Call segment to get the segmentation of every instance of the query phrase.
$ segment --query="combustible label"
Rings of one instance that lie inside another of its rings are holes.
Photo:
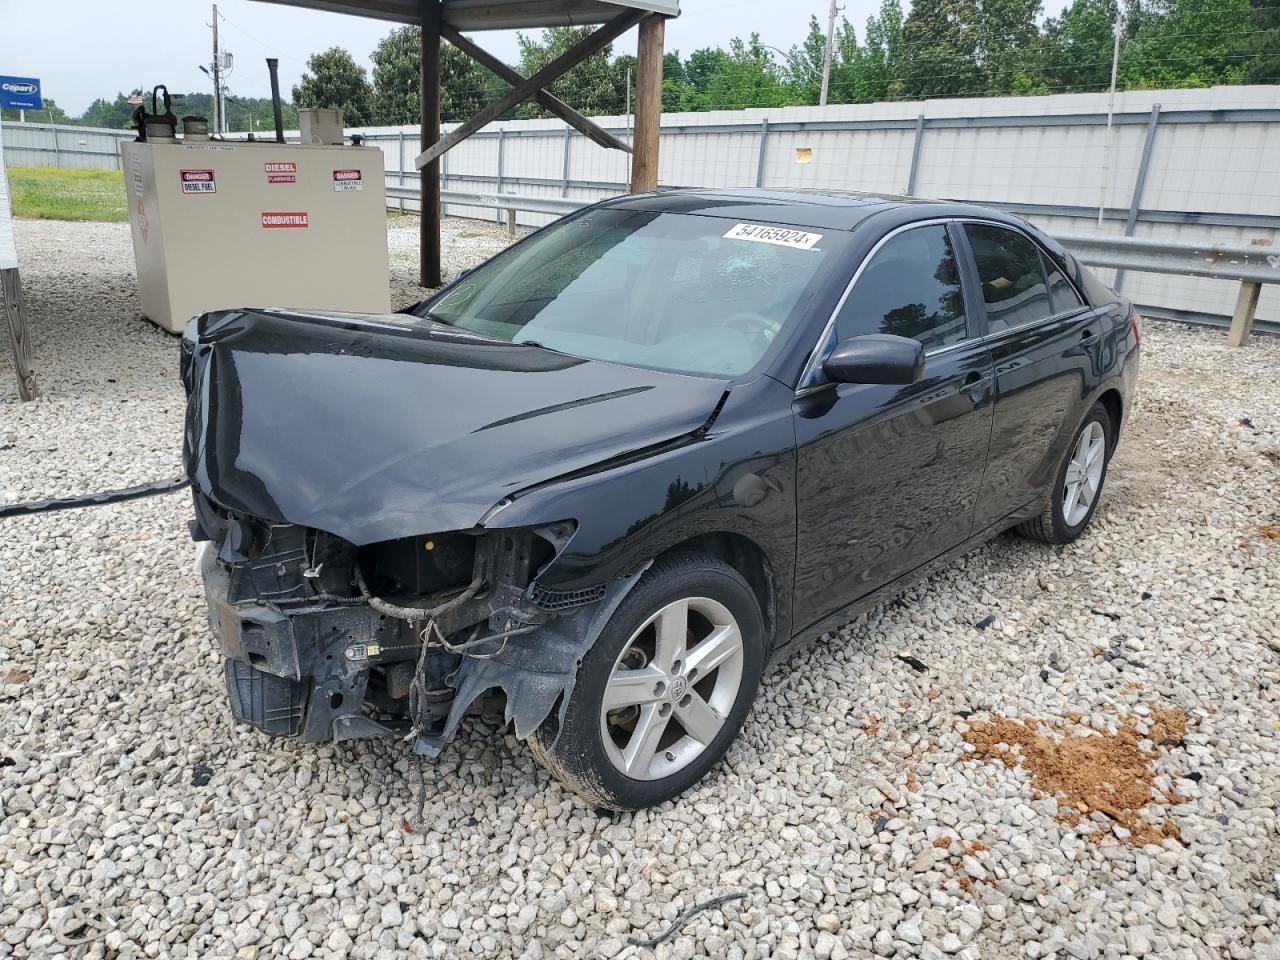
[[[261,216],[262,228],[309,228],[309,218],[307,212],[263,212]]]
[[[356,169],[333,170],[334,190],[338,192],[362,190],[362,175],[360,170]]]
[[[269,162],[264,164],[268,184],[295,183],[297,167],[295,162]]]
[[[198,170],[184,169],[180,171],[181,185],[181,192],[185,194],[211,194],[216,192],[216,186],[214,170]]]

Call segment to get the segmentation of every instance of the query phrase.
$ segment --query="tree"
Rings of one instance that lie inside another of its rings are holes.
[[[69,117],[62,108],[58,106],[52,98],[44,97],[43,106],[40,110],[25,110],[27,122],[53,124],[71,124],[77,122],[74,118]],[[16,109],[5,109],[0,111],[3,115],[3,120],[17,122],[21,113]]]
[[[350,53],[338,46],[312,56],[307,61],[309,73],[303,73],[299,84],[292,88],[293,101],[298,106],[342,109],[344,122],[348,126],[365,126],[372,122],[372,91],[365,70],[356,64]]]
[[[1066,92],[1082,92],[1107,89],[1109,85],[1115,26],[1120,11],[1114,0],[1076,0],[1063,10],[1061,16],[1047,21],[1044,28],[1043,60],[1041,70],[1045,85],[1051,90]]]
[[[420,117],[421,63],[421,29],[415,25],[394,30],[378,44],[371,56],[373,63],[373,110],[376,124],[418,123]],[[459,122],[471,116],[507,85],[452,45],[441,40],[441,119],[447,122]]]
[[[1199,87],[1243,82],[1247,67],[1239,55],[1239,38],[1248,34],[1254,20],[1249,0],[1155,0],[1149,15],[1142,21],[1132,41],[1124,45],[1120,59],[1120,71],[1124,86],[1130,88]]]
[[[972,36],[962,25],[956,0],[914,0],[904,25],[903,40],[906,51],[903,67],[891,88],[894,98],[920,99],[978,93],[982,85],[975,44]]]
[[[1243,83],[1280,83],[1280,0],[1252,0],[1251,30],[1239,46],[1240,53],[1247,57],[1244,67],[1245,73]]]
[[[614,68],[609,59],[612,47],[611,43],[573,67],[550,85],[550,90],[570,106],[587,115],[618,115],[624,113],[626,98],[625,75]],[[550,63],[595,30],[591,27],[557,27],[543,30],[539,40],[522,33],[518,35],[520,54],[519,73],[528,76]],[[546,112],[532,103],[525,103],[518,109],[521,117],[547,116]]]
[[[136,107],[128,103],[125,93],[118,93],[112,101],[101,98],[95,99],[80,117],[79,122],[87,126],[117,129],[125,129],[130,127],[130,119]]]
[[[753,33],[747,42],[737,37],[730,41],[730,49],[707,79],[705,92],[694,100],[700,104],[696,109],[709,110],[728,110],[755,107],[781,106],[797,102],[798,91],[787,83],[787,76],[761,42],[758,34]]]

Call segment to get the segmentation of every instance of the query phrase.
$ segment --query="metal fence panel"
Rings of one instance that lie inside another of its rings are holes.
[[[1117,95],[1113,128],[1106,128],[1106,94],[1082,94],[740,110],[662,116],[660,184],[670,186],[833,188],[933,196],[992,204],[1024,215],[1053,234],[1100,232],[1233,245],[1280,238],[1280,178],[1273,158],[1280,155],[1280,86],[1125,92]],[[511,193],[592,201],[627,190],[629,156],[597,147],[556,120],[502,121],[459,145],[443,159],[444,188],[468,193]],[[32,124],[5,124],[4,139],[8,164],[116,168],[118,140],[129,132]],[[1130,273],[1122,278],[1124,292],[1142,304],[1196,314],[1231,315],[1236,284],[1216,279]],[[358,129],[384,151],[388,186],[416,185],[416,126]],[[446,202],[447,214],[494,220],[493,208]],[[1280,290],[1265,286],[1258,314],[1280,320]],[[629,117],[604,117],[601,125],[627,140]],[[549,221],[550,214],[521,210],[518,223],[533,227]],[[1096,221],[1099,200],[1107,207],[1101,228]],[[402,199],[404,209],[416,209],[416,200]]]

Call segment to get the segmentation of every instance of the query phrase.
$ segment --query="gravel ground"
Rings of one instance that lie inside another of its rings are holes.
[[[520,743],[476,721],[444,755],[426,792],[424,822],[408,832],[416,801],[402,752],[388,743],[303,747],[232,726],[193,568],[183,496],[3,522],[0,549],[0,957],[540,957],[1043,957],[1280,958],[1280,588],[1280,341],[1257,338],[1246,350],[1227,350],[1221,334],[1150,323],[1139,399],[1089,536],[1062,550],[1001,537],[774,671],[725,766],[679,802],[632,815],[599,816],[547,778]],[[182,411],[175,339],[138,319],[126,225],[19,222],[17,231],[44,399],[19,406],[10,369],[0,364],[0,502],[176,476]],[[453,270],[498,248],[505,239],[492,225],[453,221],[447,245]],[[412,299],[412,232],[392,227],[396,301]],[[695,916],[655,950],[630,941],[659,935],[689,906],[735,891],[746,896]],[[1026,735],[1019,752],[992,745],[992,730],[1017,730]],[[1140,788],[1138,800],[1109,799],[1119,771]]]

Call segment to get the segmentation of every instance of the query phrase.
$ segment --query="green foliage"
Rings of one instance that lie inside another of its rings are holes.
[[[373,62],[373,122],[379,124],[396,124],[417,123],[420,117],[421,61],[421,29],[411,25],[395,30],[380,42],[371,55]],[[449,123],[466,119],[507,86],[449,43],[441,40],[441,119]]]
[[[847,19],[838,21],[833,39],[828,100],[832,104],[959,96],[1029,95],[1106,90],[1109,86],[1115,23],[1123,22],[1117,86],[1130,89],[1280,82],[1280,0],[1073,0],[1038,27],[1042,0],[915,0],[904,18],[902,0],[882,0],[878,13],[867,20],[861,38]],[[687,58],[669,50],[663,60],[662,105],[665,112],[720,110],[819,103],[825,44],[825,24],[810,16],[806,39],[778,59],[757,34],[693,51]],[[301,106],[341,106],[348,125],[416,123],[419,115],[420,33],[415,26],[393,30],[374,50],[372,83],[347,51],[337,47],[314,55],[292,97]],[[636,57],[605,47],[550,84],[553,93],[586,115],[621,115],[628,109],[628,77],[634,94]],[[447,43],[442,43],[442,120],[462,121],[507,91],[510,86]],[[591,33],[591,27],[563,27],[520,36],[518,72],[528,77]],[[122,94],[94,101],[80,118],[70,118],[54,104],[27,119],[126,128],[133,109]],[[270,102],[264,98],[231,98],[227,111],[232,130],[272,129]],[[187,104],[174,112],[212,115],[209,94],[189,94]],[[547,116],[534,102],[509,110],[507,117]],[[285,104],[285,127],[296,127],[296,110]]]
[[[626,65],[630,65],[634,71],[634,58],[610,62],[611,44],[582,61],[551,84],[550,90],[567,104],[587,115],[617,115],[624,113],[626,101]],[[558,27],[544,30],[538,40],[522,33],[518,35],[520,60],[517,70],[524,76],[528,76],[545,66],[594,31],[594,27]],[[517,110],[520,117],[548,116],[534,104],[525,103]]]
[[[1057,19],[1048,19],[1044,28],[1042,69],[1047,85],[1069,91],[1102,89],[1109,86],[1115,27],[1119,11],[1114,0],[1075,0]]]
[[[1244,37],[1239,47],[1240,52],[1246,55],[1244,83],[1280,83],[1280,0],[1252,0],[1250,32]]]
[[[14,167],[8,170],[13,212],[17,217],[63,220],[83,220],[121,222],[128,220],[128,200],[122,173],[114,170],[32,168]]]
[[[1155,0],[1131,42],[1124,46],[1119,71],[1125,88],[1198,87],[1242,82],[1246,72],[1245,58],[1240,55],[1241,38],[1247,35],[1252,21],[1252,11],[1248,0]]]
[[[79,121],[67,115],[63,109],[52,99],[47,97],[43,99],[44,107],[39,110],[25,110],[26,121],[31,123],[60,124],[73,124]],[[2,109],[0,114],[5,122],[15,122],[19,120],[20,112],[16,109]]]
[[[338,46],[312,55],[307,64],[309,72],[303,74],[299,83],[292,90],[293,101],[298,107],[342,108],[344,123],[348,126],[362,126],[371,124],[373,113],[372,106],[373,92],[364,69],[356,64],[350,53]]]

